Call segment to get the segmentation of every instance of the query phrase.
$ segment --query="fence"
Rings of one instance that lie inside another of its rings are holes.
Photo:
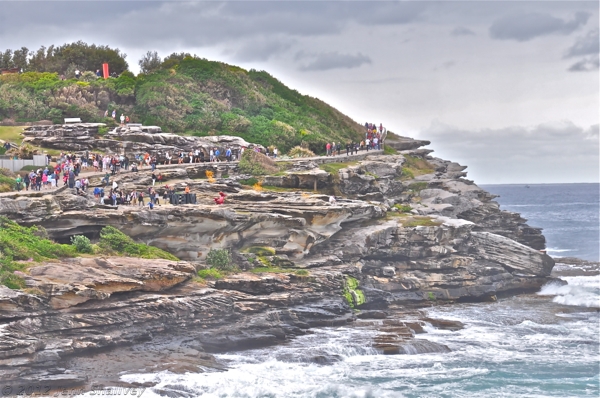
[[[33,159],[12,159],[8,156],[0,156],[0,168],[5,168],[10,170],[16,172],[20,171],[23,167],[28,166],[40,166],[42,167],[48,165],[48,160],[46,155],[33,155]]]

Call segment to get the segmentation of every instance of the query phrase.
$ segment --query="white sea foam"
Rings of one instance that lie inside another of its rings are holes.
[[[565,285],[561,285],[555,282],[551,282],[545,285],[537,295],[554,296],[553,302],[564,305],[600,308],[600,278],[597,276],[577,276],[575,277],[566,277],[562,278],[569,284]]]
[[[549,253],[556,253],[571,252],[576,250],[570,249],[562,249],[548,248],[545,250]]]

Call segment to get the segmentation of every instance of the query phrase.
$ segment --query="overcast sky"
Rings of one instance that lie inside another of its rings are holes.
[[[299,1],[295,2],[246,1],[228,2],[148,2],[142,1],[0,2],[0,49],[26,46],[31,49],[78,40],[117,47],[126,53],[131,70],[138,72],[137,60],[148,50],[157,50],[162,57],[181,50],[211,59],[267,71],[299,92],[320,98],[359,122],[381,122],[397,134],[430,140],[434,155],[468,165],[469,177],[478,183],[595,182],[599,181],[599,2],[552,1],[370,2]]]

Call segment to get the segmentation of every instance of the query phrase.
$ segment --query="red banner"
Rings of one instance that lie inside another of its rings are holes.
[[[104,79],[110,78],[109,77],[109,65],[108,63],[104,63],[103,66],[103,73]]]

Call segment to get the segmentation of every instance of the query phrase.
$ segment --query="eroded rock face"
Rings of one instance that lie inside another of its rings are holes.
[[[100,151],[106,153],[125,154],[132,157],[136,154],[147,152],[160,158],[165,152],[177,153],[181,152],[188,153],[193,150],[198,149],[204,151],[207,156],[211,148],[218,147],[224,154],[224,147],[239,151],[242,147],[249,148],[258,147],[265,149],[261,146],[249,143],[239,137],[231,136],[211,136],[203,137],[181,136],[175,134],[163,133],[160,127],[154,126],[126,127],[117,127],[103,136],[99,137],[99,128],[106,125],[101,123],[82,123],[78,124],[39,126],[32,126],[25,129],[23,133],[25,137],[24,141],[47,148],[59,149],[68,152]]]
[[[188,351],[201,358],[202,366],[219,367],[208,353],[280,343],[313,327],[355,324],[359,327],[377,328],[379,334],[370,341],[375,349],[390,354],[448,351],[446,345],[413,340],[413,334],[424,332],[423,323],[454,330],[460,326],[432,320],[404,309],[432,303],[468,300],[491,301],[500,295],[534,290],[546,282],[555,262],[541,251],[545,242],[540,230],[529,226],[517,214],[500,211],[492,196],[467,179],[463,166],[429,156],[430,150],[417,148],[423,143],[406,141],[401,148],[415,148],[393,156],[372,155],[359,162],[349,163],[332,176],[310,161],[300,161],[284,175],[264,177],[263,184],[283,187],[282,192],[246,190],[238,181],[247,178],[232,164],[177,165],[160,169],[166,183],[181,190],[185,183],[198,195],[198,205],[158,206],[151,210],[130,206],[99,206],[91,195],[78,196],[66,187],[52,193],[2,194],[0,213],[27,225],[43,225],[50,237],[63,241],[80,233],[96,239],[103,226],[112,225],[133,238],[172,252],[184,262],[114,258],[79,258],[46,263],[30,269],[25,278],[31,293],[16,292],[0,287],[0,370],[10,380],[23,380],[24,374],[41,379],[43,375],[33,369],[52,368],[61,382],[84,383],[86,374],[66,371],[93,352],[149,340],[167,348],[174,340],[182,350],[168,348],[163,361],[191,364],[181,359]],[[202,284],[192,280],[197,268],[206,266],[204,260],[210,249],[229,248],[240,267],[246,271],[265,266],[279,266],[281,273],[242,272]],[[118,131],[136,138],[128,144],[160,147],[180,145],[188,138],[165,138],[160,132]],[[151,183],[149,171],[116,175],[115,180],[123,188],[145,190]],[[228,193],[224,206],[211,204],[219,191]],[[322,193],[294,192],[296,188],[313,188],[315,181]],[[209,169],[217,177],[213,183],[203,178]],[[251,248],[268,248],[261,256],[253,253]],[[358,320],[349,304],[363,311]],[[100,177],[92,177],[91,186],[100,186]],[[404,171],[410,160],[414,178]],[[332,192],[338,197],[336,203],[328,203]],[[310,361],[321,362],[331,360],[317,356]]]
[[[108,298],[114,293],[137,291],[145,291],[154,292],[167,290],[189,279],[195,275],[195,267],[188,263],[165,260],[130,258],[112,258],[83,258],[65,259],[55,263],[49,263],[31,269],[26,281],[28,287],[38,289],[48,297],[50,306],[55,309],[66,308],[91,300],[103,300]]]

